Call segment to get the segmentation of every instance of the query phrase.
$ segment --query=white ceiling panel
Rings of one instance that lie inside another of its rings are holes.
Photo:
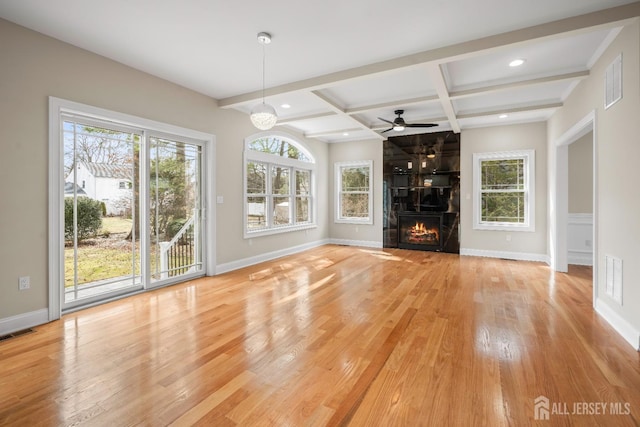
[[[524,80],[528,78],[546,76],[577,71],[586,70],[589,62],[602,43],[606,40],[609,33],[616,30],[606,29],[586,33],[524,44],[514,47],[506,47],[490,53],[446,64],[446,71],[450,90],[455,91],[501,83]],[[515,59],[525,59],[524,64],[518,67],[510,67],[509,63]]]
[[[354,131],[335,134],[327,135],[323,137],[324,141],[331,143],[335,143],[351,141],[373,140],[376,138],[372,138],[372,135],[368,131],[361,130],[357,131]]]
[[[461,115],[499,108],[509,109],[529,105],[541,105],[561,102],[563,94],[567,92],[571,86],[571,81],[561,81],[544,84],[522,87],[494,92],[490,92],[482,95],[468,97],[454,100],[453,103],[457,113]]]
[[[436,95],[436,91],[424,67],[414,67],[392,72],[377,74],[364,78],[349,80],[322,91],[346,109],[378,104],[384,102],[417,98]]]
[[[502,118],[497,114],[459,119],[460,125],[464,128],[470,128],[494,126],[499,126],[509,124],[543,121],[548,120],[557,109],[549,108],[551,109],[544,109],[512,113],[509,113],[507,118]]]
[[[333,132],[341,132],[356,128],[357,124],[354,120],[347,116],[341,115],[334,115],[330,116],[296,121],[288,125],[306,133]]]

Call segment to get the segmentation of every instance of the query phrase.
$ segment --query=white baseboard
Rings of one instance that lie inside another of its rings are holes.
[[[574,265],[593,266],[593,256],[592,252],[576,250],[568,250],[568,264]]]
[[[6,318],[0,319],[0,336],[5,335],[40,325],[44,324],[49,322],[49,316],[48,309],[41,309],[35,311],[29,312]]]
[[[549,265],[550,261],[548,254],[540,254],[516,252],[483,250],[467,248],[460,248],[460,255],[481,257],[498,258],[514,260],[543,262]]]
[[[316,241],[271,252],[222,264],[218,264],[216,267],[216,274],[220,274],[268,261],[285,256],[294,254],[326,244],[331,242],[327,239],[326,239]]]
[[[351,246],[355,246],[373,248],[382,248],[384,243],[377,241],[352,240],[346,239],[329,239],[329,243],[338,245]]]
[[[640,352],[640,332],[610,307],[610,305],[603,300],[598,298],[595,303],[595,310],[600,315],[636,350]]]

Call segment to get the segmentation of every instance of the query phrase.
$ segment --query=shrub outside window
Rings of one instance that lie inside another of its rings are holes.
[[[533,150],[520,150],[516,151],[489,153],[477,153],[473,154],[475,203],[474,210],[474,229],[489,230],[508,230],[535,231],[534,212],[535,193],[534,188],[535,155]]]
[[[335,214],[335,222],[340,223],[356,223],[373,224],[373,176],[372,161],[362,161],[340,162],[335,164],[336,211]]]
[[[247,139],[245,145],[245,188],[244,237],[249,238],[257,236],[315,227],[313,181],[315,168],[314,159],[305,148],[290,137],[279,134],[258,134]]]

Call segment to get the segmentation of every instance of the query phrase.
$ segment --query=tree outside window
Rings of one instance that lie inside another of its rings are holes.
[[[533,207],[534,203],[534,150],[523,150],[519,151],[490,153],[474,153],[474,191],[475,195],[474,224],[475,229],[513,230],[534,231]]]
[[[335,222],[350,223],[360,223],[373,224],[372,203],[372,161],[356,161],[354,162],[341,162],[335,164],[336,202],[336,213]]]

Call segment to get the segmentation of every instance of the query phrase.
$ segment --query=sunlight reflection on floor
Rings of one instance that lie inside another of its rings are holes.
[[[375,257],[385,260],[389,261],[406,262],[413,263],[413,261],[382,251],[377,251],[364,249],[360,249],[361,252],[367,253]]]

